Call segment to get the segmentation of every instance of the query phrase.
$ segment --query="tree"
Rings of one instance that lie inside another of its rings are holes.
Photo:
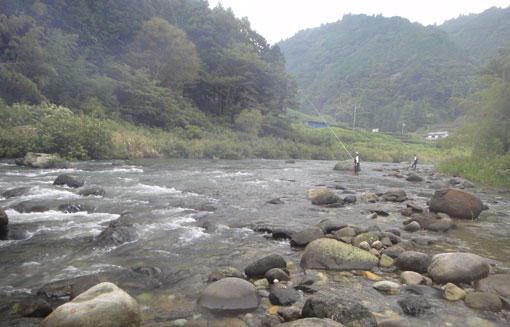
[[[168,87],[177,91],[182,91],[185,84],[191,83],[198,78],[198,71],[200,67],[199,58],[194,45],[188,40],[184,31],[170,24],[165,20],[161,18],[153,18],[144,23],[142,29],[136,37],[130,48],[130,61],[136,68],[146,68],[154,79],[158,80],[161,86]]]

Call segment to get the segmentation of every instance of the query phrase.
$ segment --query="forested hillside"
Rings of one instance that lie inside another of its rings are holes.
[[[447,21],[439,27],[448,33],[451,40],[479,61],[485,63],[489,57],[498,57],[498,48],[510,44],[510,7],[504,9],[493,7],[481,13],[463,16]]]
[[[398,17],[386,18],[381,16],[347,15],[340,21],[313,29],[301,31],[291,38],[279,44],[286,57],[288,71],[296,76],[301,96],[306,95],[324,113],[341,122],[352,124],[355,105],[358,105],[355,125],[367,128],[379,128],[383,131],[400,131],[404,122],[407,130],[415,131],[418,127],[454,119],[458,114],[448,100],[452,97],[465,97],[473,87],[476,67],[472,59],[449,39],[447,33],[435,26],[423,26]]]
[[[232,11],[219,7],[210,10],[207,0],[103,0],[1,0],[0,5],[0,97],[9,105],[20,102],[35,104],[47,102],[68,107],[76,114],[125,120],[135,123],[167,129],[184,128],[212,129],[222,124],[229,126],[242,111],[256,111],[258,115],[279,114],[294,97],[293,85],[285,70],[285,62],[278,46],[269,46],[263,37],[252,30],[248,20],[236,18]]]

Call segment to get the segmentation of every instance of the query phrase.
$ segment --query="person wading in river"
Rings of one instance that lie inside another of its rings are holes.
[[[415,169],[416,169],[417,164],[418,160],[418,158],[416,154],[415,153],[413,160],[412,168]]]
[[[359,152],[357,152],[355,153],[354,162],[354,171],[355,173],[360,171],[360,161]]]

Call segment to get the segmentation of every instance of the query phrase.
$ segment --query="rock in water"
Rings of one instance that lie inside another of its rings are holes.
[[[305,269],[319,269],[342,270],[351,270],[356,269],[365,270],[369,270],[378,264],[378,258],[368,252],[334,239],[322,238],[313,241],[306,246],[301,261],[301,266]]]
[[[107,282],[96,285],[89,289],[71,301],[60,306],[56,309],[41,323],[41,327],[139,327],[141,323],[141,318],[138,303],[128,294],[119,288],[114,284]]]
[[[360,303],[354,300],[347,299],[337,295],[321,292],[309,298],[308,298],[303,307],[302,312],[303,317],[329,318],[348,326],[376,327],[377,323],[373,314],[365,307]]]
[[[267,271],[273,268],[286,268],[286,261],[281,255],[277,254],[271,254],[257,261],[252,263],[245,268],[245,273],[248,278],[255,277],[264,277]]]
[[[7,238],[8,232],[8,217],[3,208],[1,206],[0,208],[0,240],[3,240]]]
[[[207,287],[198,299],[198,304],[203,307],[211,310],[224,311],[250,311],[254,310],[258,307],[259,301],[255,286],[249,282],[240,278],[228,277],[215,282]]]
[[[437,283],[468,283],[487,277],[489,273],[490,269],[489,265],[484,258],[474,254],[468,253],[442,253],[434,257],[427,270],[430,277]]]
[[[472,195],[462,191],[451,189],[441,189],[436,191],[430,201],[430,205],[429,210],[433,212],[442,212],[447,214],[451,217],[457,218],[472,219],[477,219],[484,207],[482,201],[476,197]]]
[[[80,187],[84,185],[84,180],[79,178],[73,177],[67,174],[60,174],[55,180],[53,184],[56,185],[66,185],[72,188],[76,188]]]
[[[335,170],[342,171],[353,171],[354,169],[354,162],[351,160],[345,160],[343,161],[339,161],[335,166],[333,169]]]
[[[66,168],[66,163],[62,160],[58,154],[52,154],[38,153],[28,152],[24,158],[16,160],[16,164],[29,167],[36,168]]]

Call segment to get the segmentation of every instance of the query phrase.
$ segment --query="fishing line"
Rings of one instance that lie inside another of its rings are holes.
[[[347,149],[344,144],[336,134],[333,129],[332,129],[324,118],[318,110],[314,105],[305,94],[304,96],[306,99],[308,101],[315,111],[323,121],[329,129],[333,134],[338,142],[339,142],[350,157],[352,159],[354,159],[350,153]]]

